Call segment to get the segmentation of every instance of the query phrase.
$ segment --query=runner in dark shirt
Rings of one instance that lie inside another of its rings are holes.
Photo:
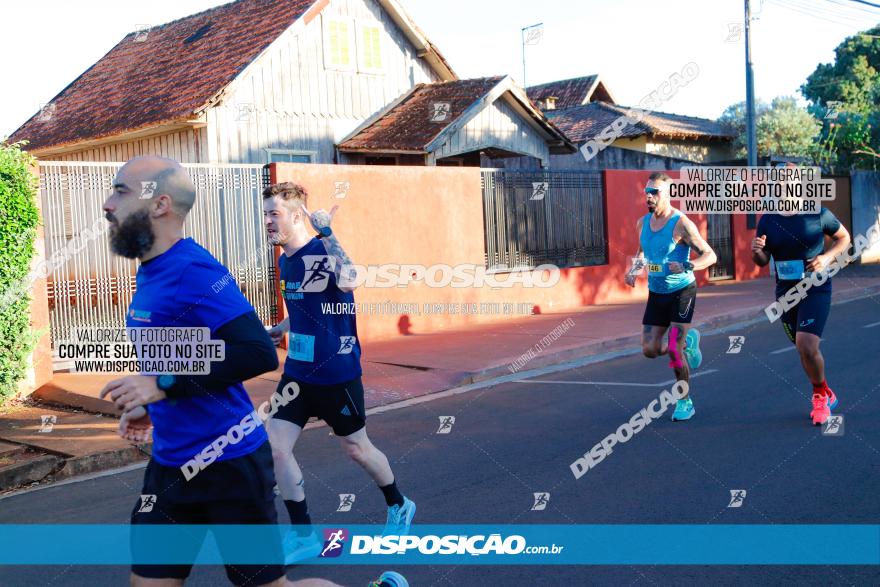
[[[850,234],[829,210],[823,208],[819,214],[796,214],[792,215],[766,214],[761,217],[752,246],[752,260],[760,266],[765,266],[773,259],[776,272],[776,299],[780,298],[811,273],[823,271],[834,257],[847,250],[850,244]],[[830,415],[830,410],[837,405],[837,397],[828,385],[825,376],[824,359],[819,347],[823,330],[830,312],[832,285],[829,276],[825,281],[808,289],[804,298],[782,314],[781,321],[787,336],[797,347],[803,368],[813,386],[811,419],[815,425],[823,424]],[[825,235],[832,238],[831,246],[825,250]]]

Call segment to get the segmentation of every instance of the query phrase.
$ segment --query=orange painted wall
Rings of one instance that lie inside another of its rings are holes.
[[[400,167],[291,164],[273,164],[273,182],[294,181],[303,185],[309,193],[309,209],[313,210],[341,205],[332,228],[354,263],[361,265],[394,263],[430,266],[439,262],[453,266],[463,263],[484,264],[484,234],[480,171],[476,168]],[[528,288],[518,284],[512,288],[430,288],[423,282],[413,282],[404,288],[357,288],[354,299],[360,304],[380,304],[387,301],[412,304],[489,303],[522,304],[543,313],[562,311],[587,305],[647,298],[646,280],[641,279],[633,290],[624,284],[623,277],[639,243],[634,223],[646,212],[643,188],[650,171],[605,171],[607,229],[609,237],[609,261],[608,265],[562,269],[559,282],[551,288]],[[387,339],[407,332],[419,334],[472,324],[497,322],[524,314],[475,314],[423,313],[359,314],[357,327],[362,340]],[[344,199],[334,198],[335,182],[348,182],[350,187]],[[752,263],[739,250],[749,242],[737,242],[737,277],[742,259]],[[691,217],[705,235],[706,216]],[[697,273],[700,284],[707,283],[706,270]]]

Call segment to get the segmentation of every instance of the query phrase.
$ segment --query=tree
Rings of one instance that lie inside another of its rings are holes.
[[[878,158],[871,154],[880,151],[880,25],[846,39],[835,49],[835,61],[830,64],[820,64],[801,87],[801,92],[810,102],[810,111],[824,120],[822,133],[814,150],[818,160],[826,167],[839,170],[854,168],[878,169]]]
[[[872,29],[845,39],[835,50],[835,61],[831,64],[819,64],[799,90],[815,107],[821,107],[824,115],[828,110],[829,102],[839,102],[849,112],[867,115],[877,110],[880,103],[880,24]]]
[[[29,295],[29,271],[34,252],[34,240],[39,219],[36,197],[38,182],[31,170],[36,160],[21,149],[22,143],[10,144],[0,140],[0,404],[16,392],[18,382],[24,377],[27,366],[27,358],[33,349],[36,339],[30,328]]]
[[[794,97],[776,97],[769,106],[761,101],[756,101],[756,125],[758,156],[810,157],[817,137],[821,129],[821,123],[805,109],[798,107]],[[745,102],[740,102],[727,108],[718,120],[725,130],[735,136],[733,144],[736,157],[745,158],[747,143]]]

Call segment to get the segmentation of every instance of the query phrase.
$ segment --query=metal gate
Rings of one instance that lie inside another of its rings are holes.
[[[605,222],[604,189],[602,173],[597,171],[575,172],[565,171],[513,171],[484,169],[481,173],[484,210],[484,229],[486,249],[486,265],[489,270],[517,267],[535,267],[542,264],[553,264],[559,267],[568,267],[605,264],[608,258]]]
[[[134,293],[137,262],[113,254],[109,249],[102,205],[112,189],[112,180],[123,163],[62,162],[40,161],[40,184],[47,260],[51,260],[47,281],[52,342],[67,340],[73,327],[124,327],[126,312]],[[264,324],[274,323],[278,319],[273,251],[262,225],[262,191],[269,183],[268,169],[261,165],[230,165],[184,164],[197,190],[196,202],[184,225],[185,234],[192,237],[227,267]]]
[[[707,222],[707,242],[717,255],[717,262],[709,268],[709,278],[713,280],[726,280],[735,278],[732,230],[732,216],[725,214],[709,214]]]

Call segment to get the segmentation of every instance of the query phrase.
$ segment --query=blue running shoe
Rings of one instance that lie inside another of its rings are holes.
[[[290,531],[285,537],[283,543],[283,547],[285,555],[285,565],[292,565],[308,559],[317,557],[321,552],[323,545],[314,531],[306,536],[298,536],[295,531]]]
[[[693,370],[697,369],[702,363],[702,354],[699,346],[701,337],[699,331],[694,328],[690,328],[686,336],[686,345],[684,351],[685,359],[687,362],[690,369]]]
[[[389,507],[386,524],[383,532],[383,536],[387,536],[392,535],[399,536],[408,534],[412,520],[416,511],[416,504],[405,496],[403,505],[394,505]]]
[[[681,399],[677,401],[676,406],[671,418],[672,421],[683,421],[692,418],[695,413],[692,400],[689,398],[685,399]]]
[[[367,587],[409,587],[408,581],[399,573],[392,571],[385,571],[377,580],[370,583]]]
[[[826,394],[828,399],[828,403],[829,409],[835,409],[839,402],[837,396],[829,387],[826,391]]]

